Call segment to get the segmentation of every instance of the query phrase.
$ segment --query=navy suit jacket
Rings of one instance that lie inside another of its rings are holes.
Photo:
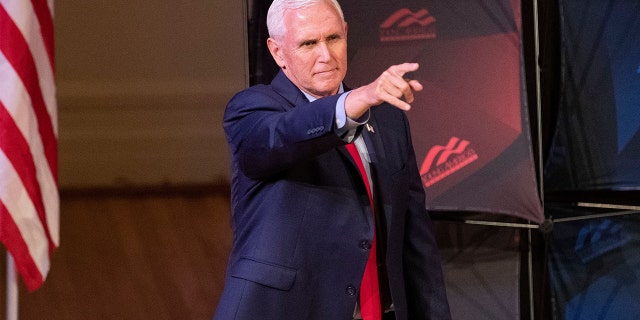
[[[281,71],[270,85],[258,85],[238,93],[228,104],[224,117],[224,126],[232,158],[232,225],[234,238],[224,288],[214,319],[271,320],[351,320],[358,297],[358,291],[374,234],[374,219],[364,184],[334,125],[337,95],[309,102],[302,93]],[[445,292],[440,260],[432,228],[432,223],[425,209],[424,196],[405,114],[396,108],[385,104],[371,108],[369,123],[374,131],[361,130],[371,159],[371,173],[375,190],[376,210],[379,216],[377,224],[385,238],[379,252],[385,256],[390,291],[398,319],[449,319],[449,309]]]

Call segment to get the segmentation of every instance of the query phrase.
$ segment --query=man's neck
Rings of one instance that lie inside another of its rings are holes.
[[[312,95],[304,90],[299,88],[299,89],[305,96],[310,102],[317,100],[319,98]],[[337,93],[338,94],[344,93],[344,87],[342,83],[341,83]]]

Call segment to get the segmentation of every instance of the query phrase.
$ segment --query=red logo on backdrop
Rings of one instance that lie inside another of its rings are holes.
[[[466,166],[479,158],[476,151],[469,146],[470,142],[466,140],[462,140],[457,137],[452,137],[446,146],[435,145],[430,149],[421,166],[420,173],[424,186],[427,187],[431,186]]]
[[[380,39],[382,42],[395,41],[402,41],[424,39],[431,39],[436,38],[436,32],[435,25],[436,19],[431,15],[427,9],[421,9],[414,13],[410,10],[406,8],[398,10],[385,20],[380,27]]]

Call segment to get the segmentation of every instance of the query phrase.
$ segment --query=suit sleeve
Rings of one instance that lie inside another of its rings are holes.
[[[251,88],[241,92],[232,98],[226,108],[223,120],[223,125],[234,161],[245,175],[255,179],[266,178],[283,170],[303,160],[316,156],[344,143],[334,129],[336,103],[339,96],[326,97],[310,103],[302,96],[293,104],[271,91],[266,87]]]

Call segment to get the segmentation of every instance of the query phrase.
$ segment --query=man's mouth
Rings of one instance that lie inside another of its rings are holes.
[[[316,72],[316,74],[324,74],[331,73],[336,71],[336,69],[332,69],[328,70],[325,70]]]

